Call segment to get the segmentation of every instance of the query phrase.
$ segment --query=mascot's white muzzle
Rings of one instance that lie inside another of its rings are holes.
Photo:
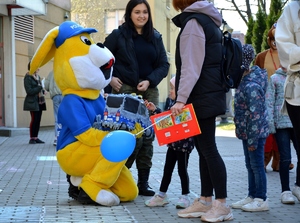
[[[75,77],[79,86],[84,89],[90,89],[101,90],[110,83],[113,69],[113,66],[115,59],[112,53],[102,44],[98,42],[98,45],[94,44],[90,46],[89,53],[86,55],[74,57],[70,59],[70,64],[74,72]]]

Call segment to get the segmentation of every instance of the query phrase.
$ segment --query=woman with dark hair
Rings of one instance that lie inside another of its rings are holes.
[[[37,144],[44,143],[44,141],[40,140],[38,137],[40,126],[41,119],[43,110],[46,110],[46,106],[45,99],[44,95],[45,91],[43,88],[40,76],[38,74],[39,69],[35,71],[33,75],[31,75],[27,72],[24,78],[24,87],[26,92],[26,96],[24,101],[23,108],[24,111],[30,111],[30,113],[31,119],[29,128],[30,132],[30,137],[29,144]],[[30,62],[28,65],[28,72],[30,69]]]
[[[106,37],[104,44],[114,55],[116,59],[114,66],[113,76],[110,84],[112,88],[112,93],[117,94],[130,94],[134,93],[143,97],[143,99],[153,102],[158,108],[159,100],[159,94],[157,86],[168,73],[169,65],[161,34],[153,28],[150,6],[146,0],[130,0],[127,4],[124,17],[125,22]],[[156,193],[149,187],[148,182],[151,166],[152,168],[153,144],[154,137],[141,137],[137,142],[136,147],[133,153],[128,159],[126,165],[129,169],[135,160],[138,173],[138,186],[140,195],[148,196],[152,196]]]
[[[194,107],[195,111],[202,133],[194,137],[195,146],[199,155],[199,167],[201,182],[201,189],[200,198],[196,199],[191,206],[178,212],[179,217],[201,217],[201,221],[214,222],[225,221],[234,219],[230,207],[226,204],[227,192],[227,178],[226,167],[222,158],[218,151],[215,138],[216,117],[225,113],[226,109],[226,95],[222,85],[222,78],[220,66],[222,58],[222,33],[220,29],[222,22],[222,16],[211,2],[203,0],[173,0],[173,5],[174,9],[182,12],[173,19],[174,24],[181,28],[176,43],[175,61],[176,67],[176,96],[175,103],[171,108],[173,115],[178,115],[186,104],[192,103]],[[201,24],[194,18],[188,17],[196,13],[201,19]],[[215,200],[212,199],[215,194]]]

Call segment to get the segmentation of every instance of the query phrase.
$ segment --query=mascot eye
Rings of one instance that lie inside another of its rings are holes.
[[[87,45],[91,45],[92,44],[90,40],[85,36],[81,36],[80,39],[81,37],[81,41]]]

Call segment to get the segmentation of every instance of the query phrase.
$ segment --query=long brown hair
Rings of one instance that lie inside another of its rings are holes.
[[[176,11],[182,11],[187,7],[198,1],[199,0],[173,0],[172,2],[173,6]]]

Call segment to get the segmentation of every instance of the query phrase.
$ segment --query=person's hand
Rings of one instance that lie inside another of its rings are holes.
[[[143,80],[145,81],[141,81],[137,86],[137,90],[139,91],[143,91],[143,92],[147,90],[150,84],[151,83],[147,80]]]
[[[257,149],[253,146],[252,146],[248,147],[248,149],[249,151],[253,151]]]
[[[152,112],[156,110],[156,106],[153,104],[155,103],[149,102],[146,100],[144,100],[145,106],[146,106],[148,110],[152,111]]]
[[[171,107],[170,111],[171,110],[173,116],[175,116],[183,112],[182,111],[182,110],[185,105],[185,104],[181,102],[177,102]]]
[[[110,84],[115,91],[119,92],[123,84],[121,80],[120,79],[116,77],[112,77]]]

